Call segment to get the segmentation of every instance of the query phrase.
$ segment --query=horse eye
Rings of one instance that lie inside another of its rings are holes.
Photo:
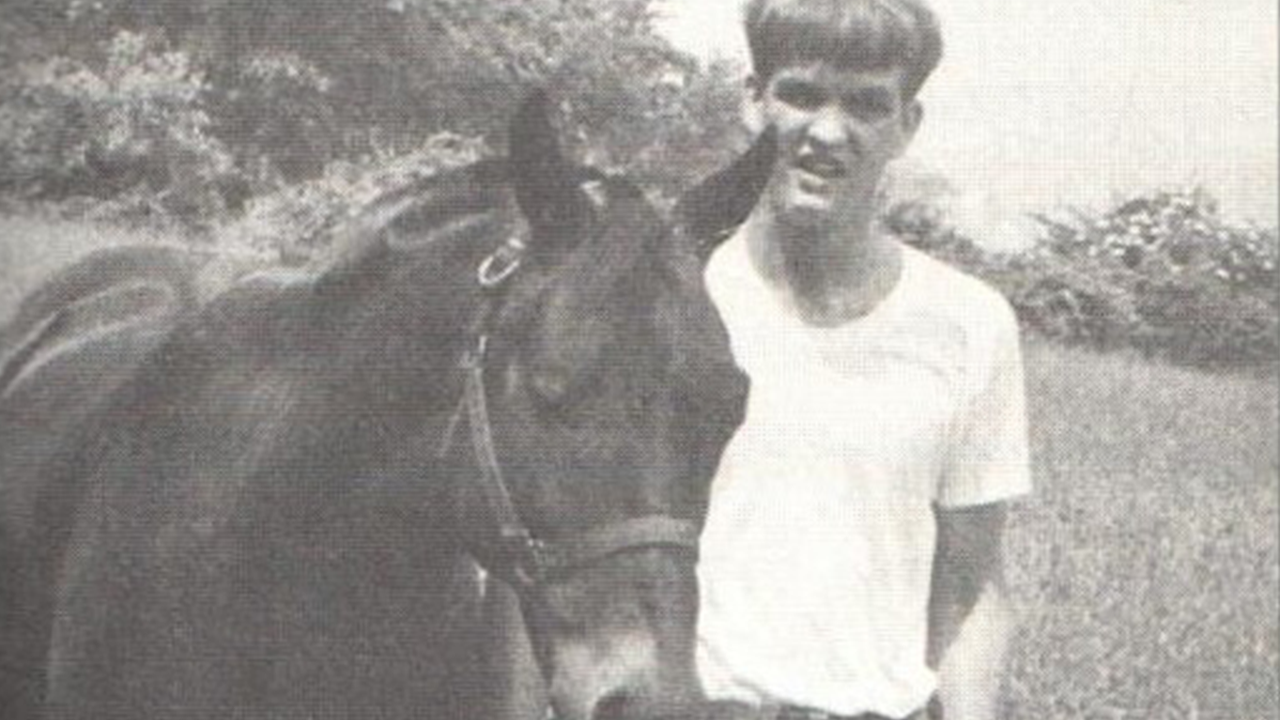
[[[561,368],[548,367],[534,370],[529,377],[529,383],[530,387],[541,403],[545,406],[559,408],[565,405],[571,383],[569,372]]]

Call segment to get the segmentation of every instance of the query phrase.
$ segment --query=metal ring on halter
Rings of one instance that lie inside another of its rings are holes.
[[[523,241],[512,235],[505,243],[482,261],[477,271],[477,281],[482,287],[491,288],[498,286],[514,273],[519,267],[526,247]]]

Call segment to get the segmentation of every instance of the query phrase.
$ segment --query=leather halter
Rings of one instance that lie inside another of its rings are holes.
[[[490,293],[473,327],[470,347],[463,353],[458,366],[464,374],[463,394],[446,430],[436,457],[442,459],[448,455],[458,423],[465,419],[470,428],[471,443],[479,475],[479,489],[497,527],[496,537],[470,553],[489,571],[509,583],[518,592],[525,595],[552,581],[565,578],[583,567],[612,555],[649,548],[663,548],[687,553],[696,558],[699,530],[693,522],[661,514],[651,514],[603,524],[553,543],[535,537],[519,517],[503,475],[492,435],[484,377],[489,337],[486,327],[499,289],[519,269],[526,246],[514,236],[483,261],[476,272],[479,285]]]

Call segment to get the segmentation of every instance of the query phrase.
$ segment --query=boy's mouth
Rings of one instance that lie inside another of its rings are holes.
[[[843,163],[829,156],[813,154],[806,154],[794,159],[793,166],[822,180],[835,180],[847,176],[848,170]]]

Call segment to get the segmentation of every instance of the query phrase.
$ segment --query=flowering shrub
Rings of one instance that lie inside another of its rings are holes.
[[[1278,353],[1275,285],[1278,247],[1276,230],[1229,222],[1219,215],[1216,201],[1201,189],[1160,191],[1131,199],[1096,218],[1079,212],[1071,222],[1039,218],[1046,232],[1029,255],[1028,267],[1042,280],[1019,298],[1026,307],[1043,301],[1046,290],[1065,295],[1078,306],[1090,305],[1077,327],[1100,326],[1104,331],[1079,334],[1069,339],[1108,345],[1124,342],[1152,353],[1195,364],[1232,365],[1273,362]],[[1085,287],[1062,269],[1082,269],[1099,287]]]
[[[1230,285],[1241,287],[1260,282],[1270,282],[1276,268],[1276,234],[1256,227],[1231,225],[1219,217],[1216,201],[1200,188],[1183,191],[1159,191],[1150,196],[1131,199],[1096,220],[1079,213],[1074,224],[1039,218],[1047,230],[1040,247],[1065,256],[1085,256],[1106,259],[1147,275],[1198,273],[1209,274]]]

